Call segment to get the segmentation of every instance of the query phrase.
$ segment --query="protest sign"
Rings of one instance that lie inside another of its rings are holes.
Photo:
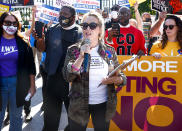
[[[138,4],[145,2],[147,0],[130,0],[129,1],[131,7],[135,5],[134,4],[136,3],[136,1],[138,2]]]
[[[71,5],[76,1],[74,0],[54,0],[53,2],[53,6],[59,8],[61,8],[61,6],[66,5]]]
[[[130,7],[130,4],[128,0],[118,0],[118,5],[122,7],[123,6]]]
[[[14,14],[18,19],[18,21],[22,21],[22,19],[21,14],[19,10],[17,10],[10,13]]]
[[[96,10],[94,9],[100,8],[100,0],[75,0],[77,1],[73,4],[75,8],[78,13],[86,13],[92,10]]]
[[[130,7],[134,6],[134,5],[136,2],[137,1],[138,3],[139,4],[146,1],[147,0],[122,0],[118,0],[118,5],[123,6]]]
[[[182,119],[182,98],[181,100],[182,92],[182,82],[181,78],[182,74],[182,67],[181,69],[182,61],[182,56],[176,57],[164,57],[160,59],[156,59],[151,56],[142,56],[140,59],[135,61],[130,65],[123,71],[127,78],[127,85],[121,88],[116,87],[117,92],[117,106],[115,115],[111,121],[110,126],[110,131],[181,131],[182,129],[181,123]],[[119,63],[121,63],[125,60],[131,58],[131,56],[118,56]],[[88,127],[91,127],[90,122]]]
[[[182,15],[182,0],[151,0],[151,7],[153,10],[160,11],[160,12],[165,11],[170,14],[175,14]]]
[[[182,98],[181,100],[182,93],[182,89],[181,87],[182,83],[181,79],[182,73],[182,67],[181,69],[182,61],[182,57],[164,57],[159,60],[154,58],[150,56],[142,56],[142,58],[134,62],[126,68],[124,72],[127,77],[127,85],[120,89],[116,89],[119,91],[117,96],[118,98],[117,111],[111,122],[110,131],[125,131],[123,130],[132,131],[149,131],[153,130],[158,131],[180,131],[182,128],[181,123],[182,119],[181,114],[182,116]],[[118,56],[120,62],[121,62],[130,58],[132,56]]]
[[[59,15],[60,9],[61,8],[58,8],[46,5],[42,5],[42,7],[40,11],[41,11],[39,18],[39,21],[44,22],[42,23],[48,24],[50,20],[51,21],[53,22],[53,24],[59,23],[58,22]]]
[[[5,12],[9,12],[11,8],[11,5],[3,3],[0,3],[0,16]]]
[[[34,0],[0,0],[0,2],[4,3],[9,4],[12,6],[23,6],[34,5]]]

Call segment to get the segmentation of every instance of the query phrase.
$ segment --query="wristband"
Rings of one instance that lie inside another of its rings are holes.
[[[79,69],[73,65],[71,67],[78,72],[79,71],[81,70]]]

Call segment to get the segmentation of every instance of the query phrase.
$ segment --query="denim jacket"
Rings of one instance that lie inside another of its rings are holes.
[[[82,72],[83,64],[82,65],[80,71],[81,72],[74,73],[72,72],[71,67],[72,65],[78,57],[80,53],[80,48],[82,44],[83,43],[78,43],[73,45],[68,48],[63,69],[63,75],[66,80],[67,81],[72,83],[72,84],[69,96],[70,98],[70,104],[69,108],[68,115],[71,119],[82,125],[86,125],[88,123],[89,119],[89,107],[88,109],[89,103],[89,65],[86,73]],[[100,41],[99,44],[98,54],[107,62],[109,69],[113,69],[117,67],[119,65],[116,54],[114,48],[108,45],[104,44],[104,41]],[[108,86],[107,84],[108,95],[106,111],[106,121],[107,121],[111,120],[116,111],[117,99],[116,93],[115,86],[114,84],[109,84]],[[121,71],[117,74],[122,77],[123,81],[123,83],[118,86],[122,86],[126,85],[127,78],[126,77]],[[89,64],[90,62],[90,55],[89,57]]]

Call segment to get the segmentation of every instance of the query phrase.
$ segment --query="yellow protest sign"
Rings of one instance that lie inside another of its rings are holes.
[[[0,3],[0,16],[5,12],[9,12],[11,7],[9,4]]]
[[[118,99],[117,109],[116,113],[111,122],[110,127],[110,131],[180,131],[182,128],[181,122],[182,120],[182,86],[181,88],[182,82],[182,57],[165,57],[159,60],[156,59],[150,56],[144,56],[139,60],[135,61],[129,66],[128,66],[124,72],[127,77],[127,85],[120,90],[117,95]],[[128,59],[132,56],[118,56],[120,63],[124,60]]]
[[[182,129],[181,120],[182,122],[182,61],[182,57],[164,57],[159,60],[154,58],[151,56],[142,56],[142,58],[134,62],[130,65],[123,71],[127,77],[127,85],[121,88],[116,87],[117,92],[117,101],[118,99],[116,113],[111,121],[110,126],[110,131],[181,131]],[[131,58],[131,56],[117,56],[120,63]],[[91,124],[91,119],[87,127],[94,128]]]
[[[131,7],[135,5],[134,4],[136,3],[136,1],[138,2],[138,4],[145,2],[147,0],[132,0],[128,0],[130,4]]]

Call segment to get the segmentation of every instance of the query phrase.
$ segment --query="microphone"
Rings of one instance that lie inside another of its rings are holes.
[[[84,53],[84,57],[83,66],[83,72],[87,72],[88,68],[88,64],[89,60],[88,61],[89,57],[89,54],[88,53]],[[86,39],[82,42],[85,43],[82,45],[86,44],[90,45],[90,39]]]

